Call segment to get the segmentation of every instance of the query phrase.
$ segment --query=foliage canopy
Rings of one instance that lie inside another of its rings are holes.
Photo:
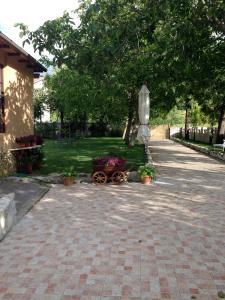
[[[54,95],[54,99],[59,97],[64,109],[68,114],[85,112],[95,115],[106,115],[111,120],[128,118],[128,140],[131,128],[137,121],[137,103],[139,87],[145,82],[151,90],[152,111],[163,112],[168,112],[176,105],[181,106],[193,99],[206,114],[212,119],[218,118],[219,134],[225,130],[225,99],[224,95],[225,77],[225,6],[223,0],[182,0],[178,1],[172,0],[157,1],[153,0],[98,0],[94,2],[89,0],[82,0],[79,9],[75,12],[80,18],[80,25],[76,27],[73,21],[73,15],[66,13],[60,18],[46,22],[37,30],[32,32],[23,24],[18,24],[25,42],[32,43],[35,49],[42,55],[46,50],[53,56],[52,61],[48,60],[48,64],[52,64],[60,68],[51,79],[48,79],[48,85]],[[68,88],[61,88],[61,93],[59,87],[66,86]],[[42,59],[46,61],[44,54]]]

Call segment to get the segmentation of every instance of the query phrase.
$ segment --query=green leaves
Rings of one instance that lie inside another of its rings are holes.
[[[128,106],[132,102],[133,109],[137,111],[137,93],[144,81],[150,87],[151,107],[152,111],[169,112],[178,102],[183,102],[189,97],[197,100],[201,108],[208,112],[218,109],[224,101],[225,62],[224,58],[225,44],[225,6],[223,0],[198,0],[169,0],[165,1],[145,0],[98,0],[94,2],[89,0],[82,0],[79,9],[73,14],[79,14],[80,24],[78,28],[73,23],[74,15],[66,13],[61,17],[46,22],[35,31],[30,32],[25,24],[17,24],[26,42],[31,42],[35,50],[42,54],[48,51],[53,57],[52,62],[43,57],[46,62],[60,68],[49,81],[48,87],[55,107],[62,109],[70,116],[81,114],[86,111],[90,118],[105,116],[114,122],[117,118],[122,121],[128,113]]]

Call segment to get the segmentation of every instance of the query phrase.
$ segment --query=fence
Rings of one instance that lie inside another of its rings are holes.
[[[62,136],[66,138],[89,137],[100,137],[104,136],[117,137],[122,137],[123,132],[123,128],[119,126],[114,125],[114,126],[107,124],[98,122],[94,123],[90,123],[82,124],[73,122],[64,122],[62,133]],[[35,133],[40,135],[46,138],[55,139],[61,137],[60,123],[56,122],[45,122],[41,123],[35,122]]]
[[[217,132],[217,128],[205,128],[201,127],[203,128],[189,128],[188,130],[188,134],[189,140],[192,140],[209,144],[213,144],[216,143]],[[170,132],[170,136],[173,137],[185,138],[185,130],[184,128],[180,128],[179,131],[176,127],[176,130],[171,130]]]

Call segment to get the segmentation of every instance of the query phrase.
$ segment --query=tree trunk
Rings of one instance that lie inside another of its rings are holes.
[[[82,124],[82,136],[85,136],[86,138],[87,134],[87,113],[85,112],[84,111],[81,117],[83,119],[81,120]]]
[[[218,143],[222,143],[224,138],[225,132],[225,105],[223,105],[220,110],[220,113],[218,123],[218,128],[216,142]]]
[[[125,137],[124,139],[127,146],[128,144],[129,146],[131,133],[132,127],[133,117],[134,113],[132,109],[133,108],[129,108],[128,118],[126,130]]]
[[[137,137],[138,129],[137,123],[137,119],[134,119],[132,124],[131,135],[129,145],[132,146],[133,146]]]
[[[133,134],[132,136],[133,128],[136,124],[135,119],[136,121],[137,111],[137,107],[138,109],[137,102],[137,96],[135,92],[133,91],[130,96],[129,102],[128,115],[127,127],[126,128],[125,138],[124,138],[126,145],[130,146],[131,144],[131,140],[133,140]]]
[[[186,107],[185,122],[185,140],[189,140],[189,127],[188,129],[189,125],[188,123],[189,123],[188,109]]]
[[[213,134],[214,130],[213,129],[213,123],[211,123],[210,130],[209,143],[211,146],[213,143]]]
[[[128,122],[126,120],[125,127],[123,132],[123,136],[122,137],[124,141],[125,139],[125,134],[126,136]]]

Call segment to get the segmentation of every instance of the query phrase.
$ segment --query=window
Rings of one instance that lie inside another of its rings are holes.
[[[4,94],[3,77],[3,67],[0,63],[0,133],[4,133],[5,131],[5,114],[4,109],[5,103],[4,98]]]

